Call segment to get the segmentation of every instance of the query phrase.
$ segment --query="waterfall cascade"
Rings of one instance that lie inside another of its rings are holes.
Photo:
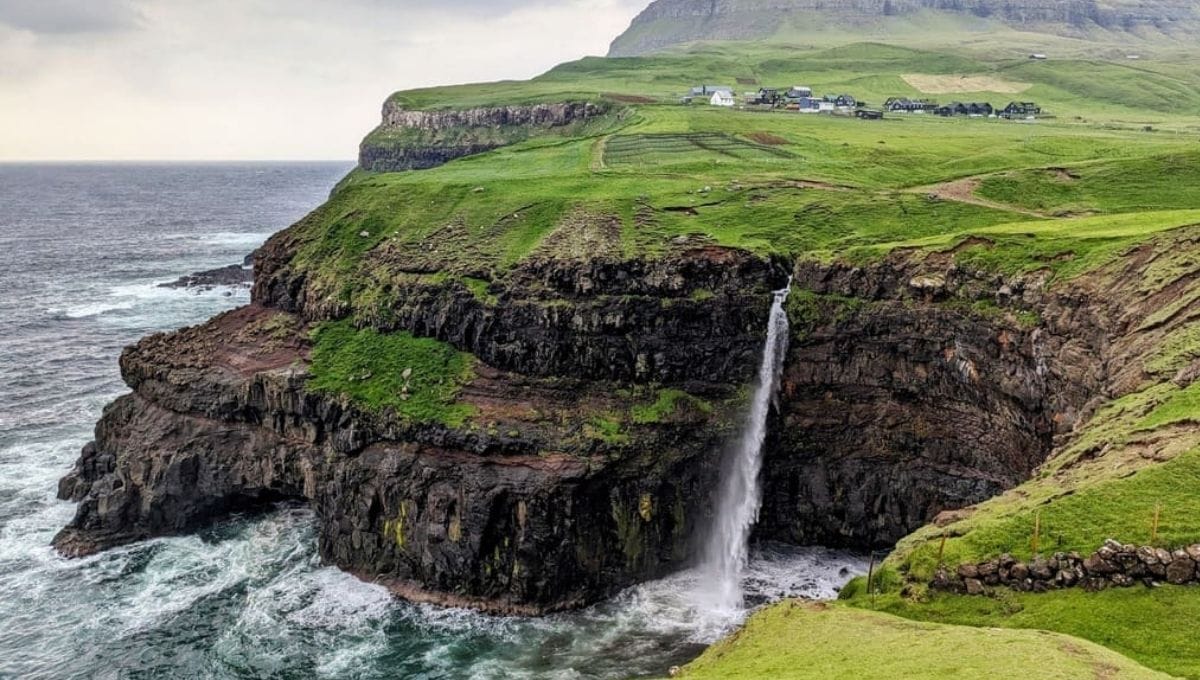
[[[785,289],[775,292],[768,322],[768,330],[757,381],[745,427],[736,445],[727,451],[722,464],[714,521],[702,554],[701,577],[696,599],[715,618],[737,618],[743,610],[742,574],[748,559],[750,533],[757,520],[762,500],[759,476],[762,465],[762,450],[770,406],[779,382],[787,348],[789,324],[784,306],[790,291],[790,282]]]

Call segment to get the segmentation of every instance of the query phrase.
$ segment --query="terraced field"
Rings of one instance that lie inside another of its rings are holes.
[[[796,158],[795,154],[784,149],[745,140],[726,133],[702,133],[672,134],[634,134],[613,136],[607,140],[604,155],[605,163],[612,166],[629,165],[656,165],[681,162],[732,160],[767,160]]]

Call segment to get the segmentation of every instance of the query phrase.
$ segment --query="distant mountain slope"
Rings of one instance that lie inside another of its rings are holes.
[[[1103,33],[1144,38],[1165,36],[1187,40],[1200,25],[1200,3],[1190,0],[655,0],[635,19],[629,29],[612,43],[609,56],[637,56],[692,41],[762,39],[798,33],[872,32],[881,35],[896,32],[961,30],[980,31],[1000,28],[1073,37],[1090,37]]]

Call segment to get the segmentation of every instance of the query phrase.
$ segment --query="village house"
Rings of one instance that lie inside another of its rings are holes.
[[[717,92],[728,92],[732,97],[733,88],[724,86],[714,85],[699,85],[691,88],[688,94],[680,99],[681,103],[686,104],[690,104],[697,100],[710,101]]]
[[[934,112],[938,107],[936,102],[922,99],[916,100],[900,97],[888,98],[884,105],[884,110],[895,113],[923,113]]]
[[[735,106],[735,100],[732,91],[728,90],[717,90],[712,95],[710,99],[710,105],[714,106],[731,107]]]
[[[937,107],[934,111],[936,114],[944,117],[956,116],[989,117],[993,115],[995,111],[994,107],[989,103],[973,102],[969,103],[955,102],[948,105]]]
[[[789,89],[785,96],[788,101],[791,102],[807,98],[812,98],[813,92],[810,87],[797,85]]]
[[[857,108],[860,104],[853,96],[846,94],[841,94],[834,96],[826,96],[825,100],[832,103],[836,108],[847,109]]]
[[[796,99],[793,103],[789,104],[789,108],[794,108],[802,113],[818,113],[821,109],[822,100],[818,99],[811,97],[803,97]]]
[[[778,89],[774,88],[760,88],[752,101],[747,102],[753,104],[771,106],[775,106],[781,103],[784,98]]]
[[[1000,116],[1007,119],[1030,119],[1034,118],[1042,113],[1042,109],[1033,102],[1010,102],[1004,109],[999,112]]]

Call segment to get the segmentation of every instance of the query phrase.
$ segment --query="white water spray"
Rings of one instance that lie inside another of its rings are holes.
[[[718,618],[736,618],[743,613],[742,575],[748,559],[750,533],[757,520],[762,501],[759,477],[762,464],[762,449],[770,406],[780,378],[788,342],[789,325],[784,305],[790,291],[790,280],[787,288],[775,292],[768,322],[768,332],[753,398],[745,427],[736,446],[728,451],[722,465],[715,519],[702,556],[701,571],[703,575],[698,595],[710,614]]]

